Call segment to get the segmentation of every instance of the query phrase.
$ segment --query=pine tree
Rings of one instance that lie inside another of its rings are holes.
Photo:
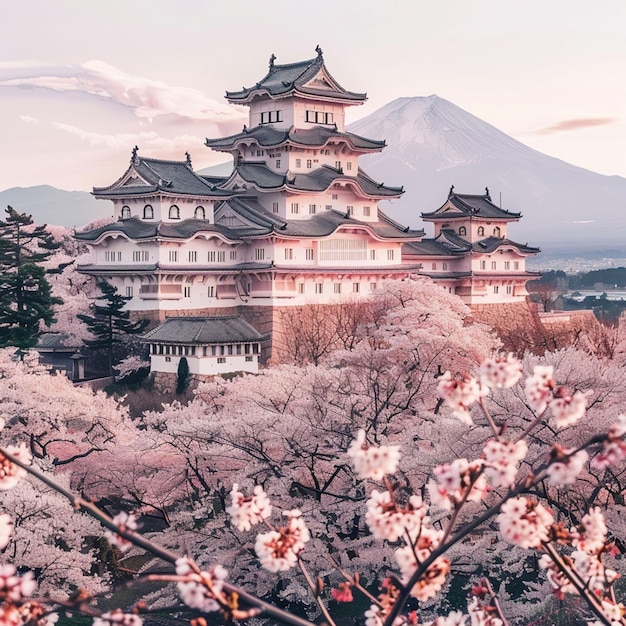
[[[54,321],[53,305],[62,304],[61,300],[52,296],[50,286],[46,278],[46,271],[41,264],[46,261],[59,246],[44,226],[35,226],[30,215],[18,213],[9,205],[6,210],[7,216],[4,221],[0,220],[0,347],[15,346],[23,350],[34,346],[41,331],[41,324],[48,326]]]
[[[131,298],[120,295],[115,286],[103,281],[97,284],[102,295],[93,305],[94,316],[82,315],[77,315],[88,327],[94,338],[84,342],[87,346],[95,350],[107,350],[109,375],[113,377],[114,353],[114,347],[124,343],[126,337],[130,335],[136,335],[144,331],[150,321],[144,319],[134,322],[130,321],[130,312],[124,309],[126,302]]]

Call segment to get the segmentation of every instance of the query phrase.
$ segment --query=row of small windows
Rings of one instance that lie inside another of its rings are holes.
[[[333,293],[337,295],[342,294],[344,285],[341,283],[332,283]],[[314,285],[314,293],[319,295],[324,293],[324,283],[316,282]],[[352,285],[352,293],[361,293],[361,283],[355,281]],[[298,283],[298,294],[305,294],[306,290],[305,283]],[[368,284],[370,292],[376,290],[377,286],[377,282],[372,282]]]
[[[505,291],[506,295],[512,295],[513,293],[513,286],[509,285],[505,285]],[[495,294],[499,294],[499,287],[501,286],[496,285],[494,286],[493,287],[493,293]]]
[[[226,261],[226,251],[222,250],[223,251],[208,251],[207,256],[207,261],[210,263],[222,263]],[[168,253],[169,262],[173,263],[178,262],[179,255],[177,250],[170,250]],[[188,251],[188,262],[198,262],[198,251]],[[237,250],[229,250],[229,260],[233,261],[237,260]],[[134,252],[133,256],[140,253]],[[141,254],[147,254],[146,252]]]
[[[467,236],[467,228],[464,226],[460,226],[457,233],[461,236]],[[496,237],[501,237],[501,231],[500,227],[494,227],[492,235]],[[477,236],[485,236],[485,228],[481,225],[477,230]]]
[[[290,208],[291,214],[300,214],[300,203],[291,203]],[[371,206],[365,206],[361,208],[363,217],[371,217]],[[308,214],[312,215],[317,213],[318,204],[308,204]],[[346,212],[348,216],[355,216],[355,209],[353,205],[346,205]],[[274,202],[272,208],[274,214],[279,212],[279,202]],[[325,210],[332,210],[333,205],[325,205]]]
[[[263,124],[274,123],[283,121],[282,115],[282,111],[278,110],[273,111],[261,112],[261,116],[260,123]]]
[[[333,113],[329,112],[318,111],[306,110],[305,115],[305,121],[310,123],[325,124],[333,124],[334,122]]]
[[[511,270],[511,261],[503,261],[503,270]],[[480,260],[480,270],[487,270],[487,260]],[[513,270],[518,271],[520,268],[520,261],[513,261]],[[491,270],[498,270],[498,265],[496,261],[490,261]]]
[[[152,205],[145,205],[143,209],[143,219],[154,219],[154,211]],[[180,210],[178,206],[172,205],[169,209],[168,215],[170,219],[180,219]],[[194,212],[194,218],[205,220],[206,218],[206,212],[204,207],[198,205]],[[121,219],[123,220],[131,218],[131,210],[129,206],[123,206],[121,212]]]
[[[233,344],[204,346],[166,345],[158,344],[150,344],[150,354],[155,355],[190,356],[203,356],[248,355],[260,353],[260,344],[256,343],[247,343],[243,344]]]

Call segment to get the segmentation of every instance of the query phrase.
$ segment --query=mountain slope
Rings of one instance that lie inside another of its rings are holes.
[[[45,185],[24,188],[16,187],[0,191],[0,219],[5,217],[4,210],[9,204],[19,213],[31,214],[36,224],[46,224],[65,226],[81,226],[96,218],[112,214],[112,204],[108,202],[98,202],[90,193],[79,191],[66,191]]]
[[[600,175],[548,156],[530,148],[444,99],[434,96],[397,99],[365,118],[349,125],[349,131],[366,137],[386,140],[387,146],[382,153],[361,158],[365,170],[376,179],[391,185],[404,185],[406,194],[386,209],[398,221],[414,226],[421,226],[420,213],[434,210],[443,204],[451,184],[459,193],[482,193],[487,185],[495,202],[502,201],[502,208],[523,213],[523,219],[511,229],[513,238],[533,244],[567,246],[575,242],[582,247],[624,243],[623,230],[626,226],[626,178]]]

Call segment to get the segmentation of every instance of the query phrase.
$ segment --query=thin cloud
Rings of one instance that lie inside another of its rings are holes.
[[[38,118],[26,115],[20,115],[19,118],[23,121],[27,123],[32,123],[36,124],[40,123]]]
[[[129,74],[101,61],[90,61],[79,65],[63,66],[45,66],[21,63],[0,63],[0,86],[11,86],[25,88],[43,88],[59,92],[81,92],[129,107],[137,117],[151,121],[156,117],[170,115],[196,120],[210,120],[218,124],[245,121],[245,113],[231,105],[215,101],[196,89],[184,87],[171,86],[163,82]]]
[[[609,125],[618,121],[617,118],[610,117],[608,118],[576,118],[562,121],[539,130],[534,134],[545,135],[578,130]]]

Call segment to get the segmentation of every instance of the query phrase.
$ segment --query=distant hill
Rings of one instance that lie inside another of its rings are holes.
[[[48,185],[41,185],[27,188],[16,187],[0,191],[0,218],[4,217],[4,210],[9,204],[19,213],[31,214],[35,223],[57,225],[70,227],[83,225],[98,217],[104,217],[112,214],[112,204],[108,202],[98,201],[89,193],[80,191],[67,191],[58,189]]]
[[[572,165],[532,149],[448,101],[435,95],[427,97],[401,98],[389,103],[363,119],[349,125],[349,131],[369,138],[386,140],[388,146],[380,153],[363,157],[360,162],[365,170],[378,181],[395,186],[404,185],[405,195],[384,209],[395,219],[410,226],[421,226],[420,213],[435,210],[444,203],[451,185],[460,193],[482,193],[487,186],[495,203],[502,201],[502,208],[523,214],[523,219],[511,227],[511,235],[515,240],[545,247],[586,249],[613,246],[626,247],[626,177],[601,175]]]

